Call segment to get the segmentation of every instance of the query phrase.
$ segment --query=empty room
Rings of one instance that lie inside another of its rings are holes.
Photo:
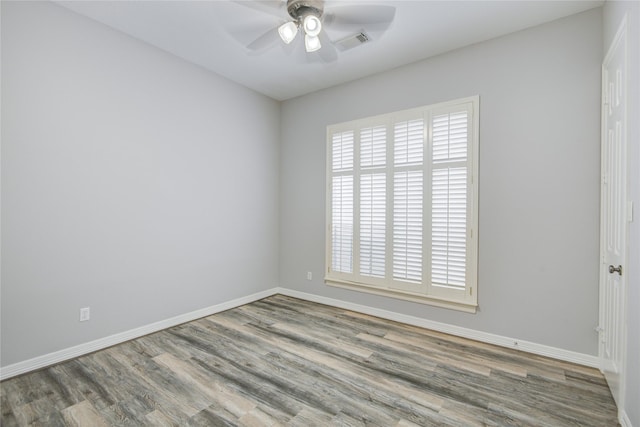
[[[397,0],[1,1],[0,6],[1,77],[0,206],[0,401],[2,426],[605,426],[640,427],[640,1],[403,1]]]

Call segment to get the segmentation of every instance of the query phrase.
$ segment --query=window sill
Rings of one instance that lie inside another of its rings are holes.
[[[386,288],[382,288],[364,284],[325,278],[325,283],[329,286],[377,295],[413,302],[474,314],[477,312],[477,304],[450,300],[431,296]]]

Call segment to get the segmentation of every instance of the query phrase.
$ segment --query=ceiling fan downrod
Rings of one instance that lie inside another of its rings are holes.
[[[319,18],[322,16],[324,8],[324,0],[287,0],[287,10],[290,16],[295,20],[299,20],[303,18],[307,15],[311,14]]]

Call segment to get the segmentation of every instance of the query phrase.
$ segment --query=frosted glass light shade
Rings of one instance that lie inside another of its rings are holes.
[[[306,15],[303,21],[303,28],[306,34],[307,35],[313,37],[317,37],[322,29],[322,25],[320,19],[314,15]]]
[[[294,39],[298,31],[298,27],[295,22],[287,22],[279,27],[278,30],[280,36],[283,41],[287,44],[291,43]]]
[[[305,47],[307,52],[313,52],[319,50],[321,47],[320,39],[316,36],[313,36],[305,35]]]

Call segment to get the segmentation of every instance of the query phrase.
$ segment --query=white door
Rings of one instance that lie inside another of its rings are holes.
[[[626,105],[627,101],[626,82],[627,73],[626,68],[626,19],[625,17],[603,62],[602,75],[602,136],[601,145],[602,173],[601,196],[601,257],[600,292],[600,347],[599,351],[601,366],[615,400],[619,408],[623,407],[622,399],[624,391],[624,359],[626,339],[625,314],[626,290],[625,268],[626,252],[627,218],[628,212],[626,188]]]

